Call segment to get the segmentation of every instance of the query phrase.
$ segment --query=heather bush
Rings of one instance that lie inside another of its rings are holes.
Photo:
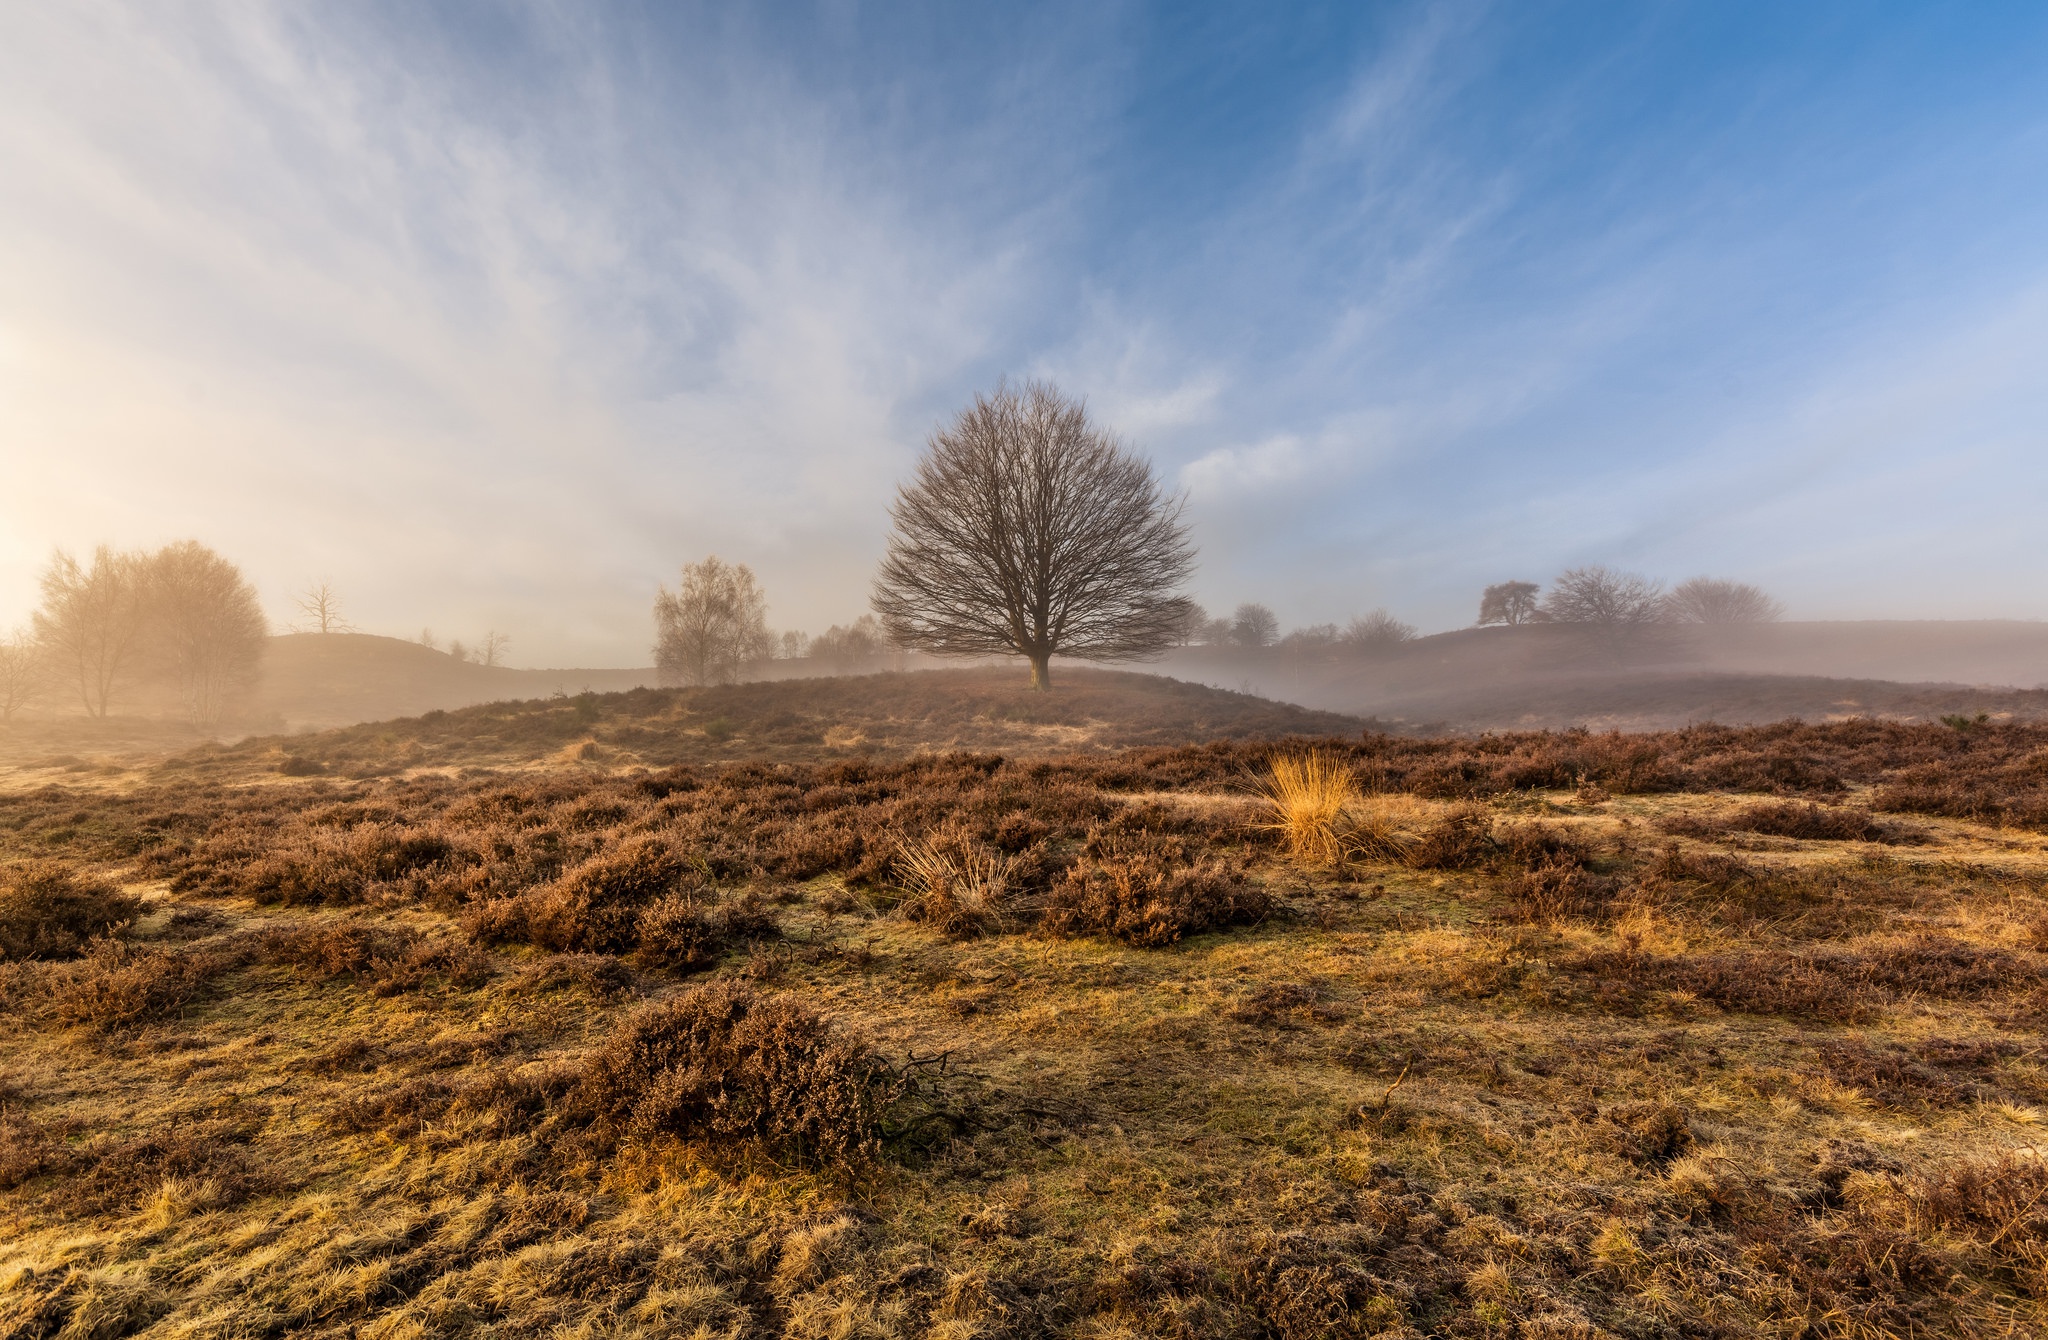
[[[830,1025],[788,997],[765,996],[742,984],[724,983],[695,989],[629,1015],[587,1066],[574,1101],[599,1134],[610,1138],[670,1136],[755,1146],[801,1163],[856,1170],[880,1159],[891,1108],[905,1096],[905,1083],[864,1042]]]
[[[50,999],[55,1015],[61,1022],[111,1030],[149,1022],[179,1011],[192,997],[218,964],[209,956],[190,951],[142,951],[109,938],[93,941],[84,957],[58,977]]]
[[[1271,910],[1271,895],[1216,858],[1191,860],[1181,839],[1121,834],[1091,837],[1085,859],[1072,867],[1047,895],[1041,928],[1056,935],[1100,935],[1140,947],[1165,947],[1192,933],[1262,920]]]
[[[0,960],[69,958],[78,955],[96,937],[107,936],[136,917],[141,909],[140,900],[101,880],[82,875],[57,862],[45,860],[14,866],[0,873]]]

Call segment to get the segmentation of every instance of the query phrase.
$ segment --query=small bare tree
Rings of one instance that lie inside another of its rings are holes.
[[[812,640],[802,630],[785,630],[776,637],[774,647],[774,655],[776,659],[803,659],[811,654]]]
[[[1528,622],[1537,617],[1539,610],[1537,598],[1539,586],[1532,582],[1510,581],[1489,586],[1484,590],[1477,624],[1483,626],[1493,624],[1517,625]]]
[[[1230,639],[1233,645],[1246,648],[1262,648],[1273,643],[1278,632],[1278,618],[1266,605],[1255,603],[1244,603],[1237,607],[1232,616]]]
[[[144,560],[152,654],[177,685],[189,719],[203,729],[216,725],[230,705],[254,685],[269,630],[254,590],[235,565],[201,543],[184,541],[167,546]]]
[[[121,682],[135,670],[144,653],[147,618],[141,561],[103,545],[96,548],[90,569],[59,549],[41,576],[42,606],[33,614],[33,627],[56,672],[75,683],[88,716],[105,718]]]
[[[430,650],[438,650],[438,641],[430,628],[423,628],[419,634],[416,640],[420,645]]]
[[[1182,617],[1174,627],[1172,645],[1179,647],[1193,646],[1202,642],[1211,622],[1210,617],[1202,606],[1190,600]]]
[[[676,592],[661,587],[655,603],[656,641],[653,650],[657,669],[664,681],[689,685],[727,684],[738,681],[747,661],[768,657],[773,647],[765,621],[766,599],[752,571],[745,564],[728,564],[713,555],[698,563],[684,565]]]
[[[861,615],[848,626],[833,625],[810,644],[810,656],[815,662],[838,673],[868,670],[890,650],[885,630],[873,614]]]
[[[480,664],[490,667],[500,666],[504,663],[505,653],[511,640],[510,636],[494,630],[489,630],[476,650],[476,657]]]
[[[1630,627],[1657,622],[1662,616],[1662,584],[1642,576],[1595,565],[1568,570],[1555,578],[1539,612],[1545,618],[1553,622],[1600,625],[1610,627]]]
[[[1774,622],[1783,617],[1784,607],[1760,588],[1746,583],[1699,577],[1681,583],[1663,598],[1664,617],[1672,622],[1714,625],[1743,624]]]
[[[1194,552],[1182,521],[1183,499],[1163,492],[1148,462],[1127,450],[1114,435],[1090,424],[1084,405],[1048,383],[1033,381],[1016,390],[1001,384],[932,435],[913,481],[901,489],[890,511],[894,525],[871,602],[894,644],[944,655],[1014,654],[1030,661],[1034,689],[1050,688],[1049,660],[1056,654],[1098,661],[1154,658],[1172,644],[1190,603],[1174,592],[1192,572]]]
[[[15,714],[34,703],[47,686],[47,664],[44,649],[30,632],[17,631],[0,638],[0,722],[11,721]]]
[[[1384,608],[1378,608],[1363,616],[1351,619],[1339,639],[1347,645],[1364,650],[1386,650],[1413,639],[1418,631],[1415,626],[1401,621]]]
[[[327,578],[323,578],[308,587],[295,601],[296,606],[311,625],[310,631],[324,635],[357,631],[353,625],[342,615],[338,598]]]

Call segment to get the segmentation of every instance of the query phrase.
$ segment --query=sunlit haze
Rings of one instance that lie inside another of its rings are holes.
[[[710,552],[755,568],[775,627],[820,631],[864,611],[892,496],[935,425],[1000,377],[1052,377],[1186,489],[1200,558],[1192,594],[1214,609],[1260,599],[1291,626],[1385,606],[1429,632],[1471,623],[1483,585],[1598,562],[1674,580],[1705,573],[1760,584],[1802,619],[2048,616],[2048,8],[2028,4],[1128,6],[141,5],[11,3],[0,25],[0,631],[26,619],[51,550],[201,539],[244,568],[279,628],[306,582],[329,578],[357,627],[398,636],[509,633],[514,665],[647,665],[655,587]]]

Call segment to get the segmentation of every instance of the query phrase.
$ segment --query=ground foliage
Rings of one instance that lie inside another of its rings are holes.
[[[1260,817],[1257,779],[1310,741],[1234,741],[1052,758],[967,752],[657,767],[545,766],[346,777],[175,769],[140,787],[51,786],[0,795],[0,849],[17,952],[0,975],[0,1335],[420,1334],[1453,1336],[2019,1335],[2048,1323],[2048,1169],[2035,1150],[2048,1084],[2039,1032],[2048,1015],[2048,732],[1972,722],[1939,728],[1856,722],[1637,736],[1329,737],[1312,746],[1350,772],[1360,808],[1344,858],[1301,865]]]

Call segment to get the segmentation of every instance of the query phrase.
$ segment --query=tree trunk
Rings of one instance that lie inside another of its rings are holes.
[[[1035,654],[1030,657],[1032,669],[1032,679],[1031,688],[1035,691],[1050,691],[1049,653],[1045,654]]]

